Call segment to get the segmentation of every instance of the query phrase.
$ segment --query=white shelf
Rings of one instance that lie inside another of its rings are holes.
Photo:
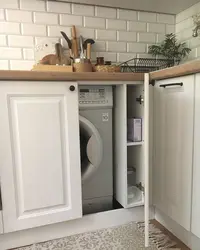
[[[131,208],[140,206],[144,206],[144,201],[137,201],[139,202],[134,202],[127,204],[127,208]]]
[[[135,142],[127,141],[127,146],[139,146],[143,145],[144,142],[143,141],[139,142]]]
[[[128,199],[127,206],[128,208],[133,207],[140,206],[144,205],[144,197],[143,192],[139,190],[139,189],[134,186],[133,187],[129,187],[128,189],[128,193],[130,192],[134,192],[136,195],[135,190],[137,191],[137,194],[139,194],[140,198],[136,196],[137,197],[129,198]],[[134,189],[133,191],[131,190]]]

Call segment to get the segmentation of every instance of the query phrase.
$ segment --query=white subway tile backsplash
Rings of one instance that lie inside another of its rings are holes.
[[[7,44],[6,36],[4,35],[0,35],[0,46],[6,46]]]
[[[138,53],[137,56],[137,58],[154,58],[155,60],[155,57],[150,54],[146,53]]]
[[[143,12],[139,12],[138,15],[138,19],[139,21],[152,22],[156,22],[156,18],[157,18],[155,13]]]
[[[189,29],[185,29],[180,32],[175,35],[177,35],[177,39],[181,41],[184,41],[191,38],[192,36],[192,30],[190,27]]]
[[[157,17],[157,21],[160,23],[171,24],[175,24],[175,15],[161,14],[157,14],[158,16]]]
[[[20,48],[12,48],[4,47],[0,47],[0,58],[3,59],[21,59],[22,57],[22,52]]]
[[[11,21],[20,22],[26,22],[31,23],[33,21],[32,18],[32,12],[28,11],[14,10],[9,9],[7,10],[6,11],[6,18],[7,20],[13,22]]]
[[[104,60],[107,61],[116,62],[117,60],[117,54],[116,53],[104,52],[98,52],[97,55],[99,57],[104,57]]]
[[[105,52],[106,50],[106,42],[104,41],[95,41],[95,44],[92,45],[92,50],[99,52]]]
[[[11,48],[12,46],[15,47],[33,47],[34,45],[34,41],[33,37],[29,36],[20,36],[12,35],[8,35],[8,44]]]
[[[4,22],[0,22],[0,34],[20,34],[20,24],[18,23]]]
[[[4,9],[0,9],[0,20],[5,20],[5,18]]]
[[[8,70],[9,68],[9,61],[7,60],[0,60],[0,70]]]
[[[96,16],[101,17],[110,18],[114,18],[114,20],[117,16],[117,10],[114,8],[109,8],[97,6],[94,8],[96,8],[95,11]]]
[[[157,43],[160,43],[164,41],[165,37],[165,35],[163,34],[157,34],[157,38],[156,39]]]
[[[35,12],[34,15],[34,22],[38,24],[44,24],[49,25],[54,24],[58,24],[58,14],[48,13]]]
[[[138,42],[142,42],[151,43],[152,41],[152,43],[156,42],[156,35],[155,34],[147,33],[138,33]]]
[[[132,59],[136,57],[136,54],[132,53],[118,53],[117,58],[117,62],[124,62]]]
[[[19,7],[19,5],[18,0],[5,0],[7,1],[1,0],[0,6],[1,8],[14,9],[18,9]]]
[[[146,44],[140,43],[128,43],[128,49],[127,51],[129,52],[142,53],[146,52]]]
[[[60,13],[58,14],[63,13],[71,13],[71,4],[69,3],[55,2],[51,1],[47,1],[47,12]]]
[[[166,34],[175,33],[175,25],[168,25],[167,23],[166,28]]]
[[[61,14],[60,17],[60,24],[62,25],[71,26],[73,25],[78,26],[82,26],[83,24],[83,17],[81,16],[71,15],[65,14]]]
[[[119,31],[118,34],[118,39],[117,37],[118,41],[132,42],[136,41],[137,35],[136,37],[136,32],[131,32]]]
[[[196,38],[192,37],[189,41],[189,47],[192,48],[199,47],[200,45],[200,38],[198,37]]]
[[[94,39],[95,37],[95,30],[91,28],[91,29],[88,28],[76,27],[77,38],[78,37],[81,35],[86,39],[89,38]]]
[[[32,66],[36,63],[34,61],[24,60],[11,60],[10,62],[10,66],[11,70],[30,70],[34,67]]]
[[[26,60],[34,60],[34,50],[32,49],[23,49],[23,58]]]
[[[176,23],[178,23],[188,18],[193,16],[194,15],[198,14],[200,11],[200,2],[198,2],[198,3],[185,10],[180,13],[176,15]]]
[[[126,52],[127,50],[127,46],[126,42],[107,42],[107,51],[112,52]]]
[[[105,29],[106,25],[106,20],[104,18],[90,17],[84,17],[84,25],[85,27],[94,28],[100,28]]]
[[[27,24],[22,24],[22,34],[25,35],[43,36],[47,36],[47,32],[46,27],[45,25],[31,24],[29,24],[25,23]]]
[[[25,0],[19,0],[20,2],[20,9],[24,10],[39,11],[45,11],[45,1],[41,1]]]
[[[147,23],[144,22],[130,21],[128,23],[128,31],[142,31],[146,32],[147,30]]]
[[[71,36],[71,27],[61,26],[48,26],[48,36],[53,37],[59,37],[61,36],[60,31],[64,31],[70,38]]]
[[[185,29],[190,28],[192,29],[194,26],[193,18],[191,17],[181,22],[176,24],[176,33],[180,32]]]
[[[126,21],[122,20],[107,19],[106,22],[106,27],[107,29],[120,30],[126,30],[127,28]]]
[[[166,29],[165,24],[153,23],[148,23],[147,26],[147,30],[148,32],[152,32],[153,34],[153,32],[158,33],[165,33],[166,31]]]
[[[92,16],[94,16],[94,6],[85,5],[77,4],[72,4],[72,14],[77,15]]]
[[[53,37],[55,38],[49,37],[35,37],[35,43],[36,45],[47,44],[47,43],[51,44],[55,44],[59,42],[60,42],[60,38],[58,37]]]
[[[108,30],[110,31],[106,30],[96,30],[96,39],[99,40],[109,40],[107,41],[111,40],[115,41],[117,37],[117,35],[116,31]]]
[[[137,12],[135,11],[130,10],[126,10],[118,9],[118,18],[124,20],[137,20]]]

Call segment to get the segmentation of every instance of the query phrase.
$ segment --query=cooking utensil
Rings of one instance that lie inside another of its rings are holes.
[[[79,39],[80,45],[80,58],[83,59],[85,58],[83,47],[83,38],[81,35]]]
[[[61,31],[61,33],[65,40],[67,41],[69,49],[72,49],[72,43],[68,36],[67,36],[65,32]]]
[[[76,34],[76,29],[74,25],[73,25],[71,30],[72,38],[72,51],[75,59],[76,58],[78,57],[78,46]]]
[[[56,64],[62,65],[66,65],[70,64],[70,61],[64,56],[63,49],[62,45],[60,43],[56,43],[55,45],[56,55]]]
[[[87,44],[90,43],[91,45],[95,43],[96,42],[92,39],[86,39],[83,44],[83,47],[85,51],[87,48]]]
[[[87,43],[87,52],[86,50],[87,55],[87,59],[91,59],[91,44],[89,43]]]

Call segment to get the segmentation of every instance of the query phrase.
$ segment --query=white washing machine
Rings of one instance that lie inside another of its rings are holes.
[[[84,214],[94,213],[112,209],[113,191],[113,168],[112,135],[112,115],[113,99],[112,86],[79,86],[80,127],[81,162],[82,182],[83,210]]]

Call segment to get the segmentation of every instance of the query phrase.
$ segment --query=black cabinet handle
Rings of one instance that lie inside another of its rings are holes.
[[[75,86],[73,85],[72,84],[69,88],[70,91],[74,91],[75,90]]]
[[[180,83],[176,83],[164,84],[163,84],[158,87],[163,87],[164,88],[172,86],[183,86],[183,84],[181,81]]]

